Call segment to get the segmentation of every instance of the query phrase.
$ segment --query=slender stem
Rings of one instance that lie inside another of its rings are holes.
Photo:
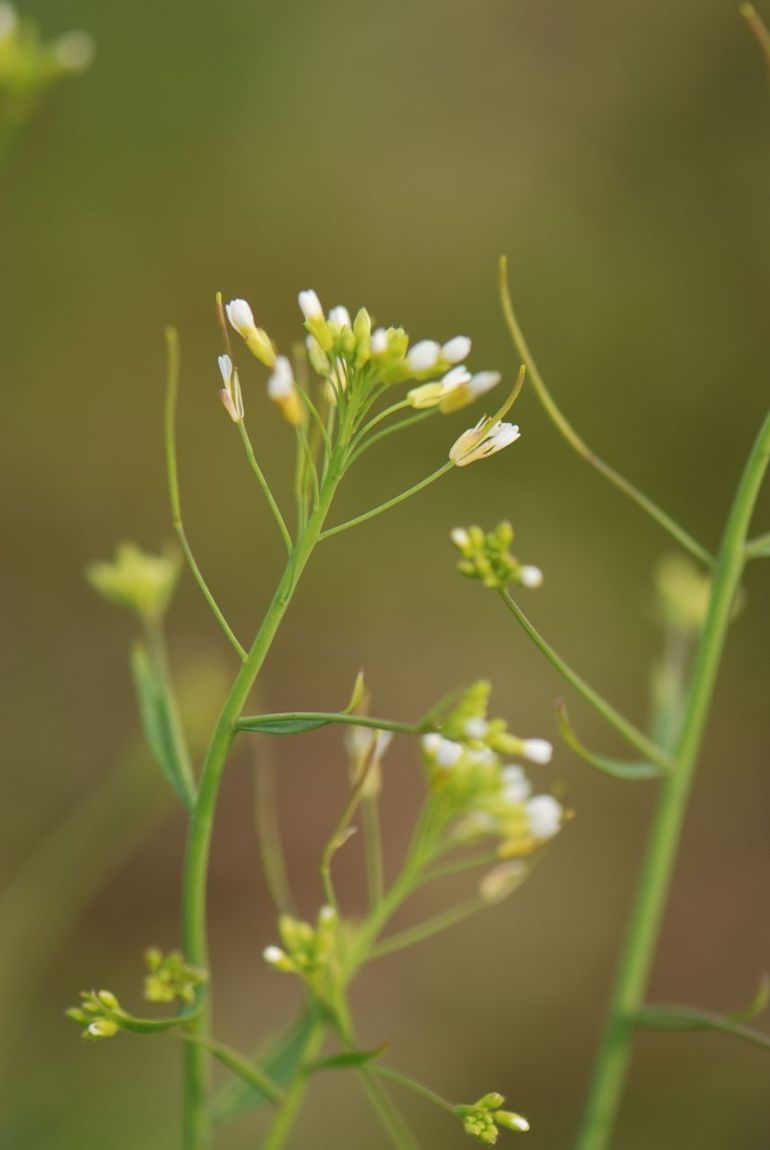
[[[349,825],[360,802],[367,778],[375,760],[375,742],[355,782],[348,802],[322,854],[320,869],[325,896],[329,904],[337,910],[337,901],[331,877],[331,862],[334,855],[347,838]]]
[[[378,1061],[370,1063],[370,1068],[373,1073],[389,1079],[410,1090],[440,1108],[454,1115],[456,1111],[456,1107],[436,1092],[406,1075]]]
[[[365,439],[360,435],[354,440],[351,453],[348,462],[348,467],[352,464],[374,445],[395,433],[403,430],[436,414],[436,408],[426,410],[422,410],[394,423]]]
[[[623,953],[621,957],[582,1127],[577,1143],[577,1150],[603,1150],[608,1146],[628,1068],[634,1029],[634,1017],[640,1009],[659,935],[685,813],[735,599],[745,563],[745,543],[758,494],[770,457],[770,416],[769,412],[754,443],[735,496],[722,540],[713,582],[708,613],[696,656],[681,734],[676,748],[674,768],[663,781]]]
[[[412,927],[387,938],[372,947],[368,957],[372,960],[377,959],[417,944],[462,922],[490,905],[482,898],[473,898]]]
[[[245,425],[245,421],[241,420],[237,425],[246,452],[247,458],[252,470],[255,475],[269,505],[289,554],[291,554],[293,546],[293,540],[267,480],[257,460],[254,449]]]
[[[747,559],[766,558],[770,556],[770,533],[765,533],[749,540],[746,545],[746,555]]]
[[[321,533],[321,539],[325,539],[354,527],[388,510],[409,498],[425,488],[443,476],[455,466],[454,462],[448,461],[431,474],[400,494],[370,510],[352,519],[327,529]]]
[[[670,761],[665,752],[654,743],[595,690],[557,654],[537,630],[512,597],[508,591],[503,589],[500,593],[501,598],[527,635],[556,669],[600,715],[632,745],[650,760],[665,769],[670,768]]]
[[[358,1076],[375,1112],[381,1123],[392,1145],[398,1150],[419,1150],[419,1145],[414,1136],[398,1112],[381,1083],[376,1080],[371,1069],[367,1067],[360,1070]]]
[[[301,721],[358,726],[406,734],[422,734],[432,729],[433,725],[422,722],[413,724],[341,712],[284,712],[280,713],[248,716],[243,716],[237,720],[235,725],[238,729],[259,731],[260,727],[273,723]]]
[[[744,3],[739,6],[739,10],[755,37],[769,69],[770,67],[770,31],[751,3]]]
[[[208,969],[208,954],[206,920],[206,883],[215,809],[222,775],[240,714],[287,609],[303,570],[318,539],[338,481],[338,459],[330,470],[319,506],[314,512],[290,557],[284,573],[254,641],[228,695],[214,729],[202,770],[197,803],[190,818],[183,876],[183,933],[185,956],[194,965]],[[211,1144],[211,1121],[207,1105],[209,1086],[209,1067],[205,1051],[191,1042],[185,1049],[185,1150],[206,1150]],[[204,1001],[200,1015],[189,1025],[193,1036],[202,1036],[210,1032],[208,1002]]]
[[[558,407],[546,386],[527,344],[514,312],[508,285],[507,258],[501,257],[499,265],[499,287],[501,304],[505,321],[513,342],[523,363],[541,404],[552,423],[576,453],[589,463],[617,488],[630,498],[688,551],[707,566],[713,567],[715,558],[683,528],[633,484],[617,472],[595,454],[577,433]]]
[[[326,1036],[326,1028],[319,1021],[309,1033],[303,1052],[302,1065],[286,1094],[284,1102],[263,1144],[263,1150],[280,1150],[284,1145],[294,1125],[307,1088],[308,1080],[307,1066],[313,1061],[320,1052]]]
[[[243,660],[246,656],[246,650],[240,643],[225,618],[206,582],[191,550],[182,521],[176,446],[176,411],[179,377],[179,352],[177,332],[170,328],[166,330],[167,350],[167,379],[164,432],[166,465],[172,522],[188,565],[207,603],[228,640]]]

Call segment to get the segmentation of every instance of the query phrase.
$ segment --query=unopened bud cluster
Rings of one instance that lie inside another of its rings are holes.
[[[496,1145],[501,1129],[522,1133],[530,1129],[527,1119],[516,1113],[500,1109],[504,1103],[504,1097],[496,1092],[491,1092],[472,1104],[456,1106],[456,1113],[462,1119],[465,1133],[484,1145]]]
[[[304,981],[314,999],[321,1004],[327,1004],[335,991],[339,943],[339,922],[337,914],[332,906],[323,906],[318,914],[315,926],[288,915],[282,915],[279,920],[279,931],[283,946],[269,945],[263,951],[263,959],[278,971],[296,974]]]
[[[506,760],[515,755],[536,764],[548,764],[552,755],[551,743],[541,738],[522,738],[509,732],[504,719],[487,719],[487,709],[491,685],[486,681],[479,681],[467,690],[453,709],[442,719],[439,731],[423,735],[422,750],[432,789],[441,796],[442,810],[454,841],[461,842],[484,836],[493,836],[499,839],[498,854],[504,858],[527,857],[558,833],[565,815],[561,802],[548,793],[536,793],[523,767]],[[493,893],[490,886],[489,901],[497,901],[501,890],[514,889],[519,876],[506,876]]]
[[[481,580],[485,586],[493,589],[504,590],[514,582],[528,588],[539,588],[543,582],[543,573],[537,566],[521,564],[510,550],[514,537],[514,531],[509,521],[503,521],[492,531],[485,533],[481,527],[455,528],[451,533],[451,540],[462,556],[457,566],[458,571],[469,578]]]
[[[125,1016],[115,995],[106,989],[98,991],[81,992],[81,1005],[67,1010],[66,1015],[70,1020],[83,1027],[82,1038],[93,1041],[114,1037],[122,1027],[122,1020]]]
[[[157,620],[165,613],[176,584],[180,568],[180,557],[176,551],[169,551],[160,555],[154,555],[144,552],[134,543],[122,543],[116,549],[115,559],[111,562],[95,562],[86,567],[86,576],[93,588],[107,600],[132,611],[145,620]]]
[[[207,980],[207,973],[187,963],[180,951],[173,951],[165,954],[157,948],[149,948],[145,956],[148,973],[144,981],[144,996],[147,1001],[158,1003],[168,1003],[179,1001],[189,1005],[195,1001],[199,989]]]
[[[4,0],[0,0],[0,124],[4,119],[15,120],[23,118],[46,89],[59,78],[80,72],[87,68],[93,59],[94,47],[91,37],[83,32],[70,32],[49,43],[44,43],[34,25],[19,16],[14,6]]]

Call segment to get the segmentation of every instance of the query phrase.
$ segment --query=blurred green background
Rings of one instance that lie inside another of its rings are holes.
[[[762,61],[731,0],[584,0],[330,0],[326,3],[165,0],[152,4],[30,0],[23,9],[50,35],[83,26],[99,44],[92,72],[56,89],[0,176],[0,370],[4,385],[2,519],[4,762],[0,803],[1,873],[23,886],[2,926],[2,1150],[164,1150],[177,1144],[178,1052],[173,1038],[85,1045],[61,1014],[81,987],[104,984],[135,1004],[143,947],[177,944],[182,817],[156,797],[152,764],[135,747],[137,724],[126,663],[132,621],[99,602],[82,581],[82,566],[127,537],[155,549],[171,535],[160,447],[164,325],[179,325],[184,360],[179,462],[188,532],[208,578],[241,636],[251,633],[279,572],[281,547],[217,397],[215,291],[244,296],[284,348],[299,332],[296,290],[313,286],[326,304],[366,305],[383,322],[402,322],[415,338],[472,335],[474,366],[516,371],[495,298],[496,257],[509,253],[514,301],[547,381],[588,441],[713,547],[739,470],[767,401],[770,352],[770,103]],[[622,708],[643,719],[649,662],[656,651],[651,570],[668,545],[656,527],[571,455],[526,392],[517,409],[523,440],[491,462],[456,473],[415,501],[321,549],[262,676],[262,702],[271,709],[337,707],[363,664],[380,714],[415,717],[454,685],[487,674],[496,682],[495,706],[521,734],[554,736],[553,704],[563,687],[490,595],[456,576],[447,532],[457,523],[513,519],[521,558],[545,568],[546,586],[526,602],[547,636]],[[577,817],[530,881],[509,903],[451,934],[371,967],[355,993],[364,1044],[391,1043],[391,1059],[457,1101],[497,1088],[532,1119],[531,1150],[568,1148],[577,1121],[650,813],[652,789],[600,778],[561,748],[541,783],[564,782]],[[770,589],[763,565],[747,575],[748,607],[733,629],[653,979],[652,996],[730,1009],[749,999],[768,957],[770,754],[768,727]],[[718,1036],[642,1034],[614,1146],[624,1149],[764,1150],[770,1138],[767,1056]],[[211,870],[211,915],[218,1035],[247,1050],[291,1009],[295,987],[265,970],[259,952],[276,935],[253,840],[249,746],[244,742],[226,778]],[[343,801],[345,770],[338,733],[324,732],[274,746],[293,882],[308,915],[318,907],[317,856]],[[57,883],[40,893],[24,862],[51,848],[69,816],[121,760],[129,777],[125,814],[110,823],[97,805],[82,818],[83,883],[76,921],[57,922]],[[442,417],[372,454],[340,499],[340,519],[386,497],[436,466],[468,419]],[[354,1083],[332,1074],[313,1087],[296,1146],[385,1145]],[[175,667],[205,669],[216,695],[233,660],[187,576],[170,619]],[[384,800],[392,867],[404,844],[421,785],[415,748],[402,738],[391,748]],[[278,488],[290,480],[290,435],[266,400],[257,363],[242,380],[253,437]],[[425,1145],[466,1145],[461,1129],[409,1097],[403,1101]],[[352,843],[337,870],[351,910],[360,905],[361,857]],[[572,711],[586,742],[616,751],[615,738],[575,701]],[[255,1146],[254,1119],[221,1133],[222,1150]],[[769,527],[770,498],[763,499],[757,528]]]

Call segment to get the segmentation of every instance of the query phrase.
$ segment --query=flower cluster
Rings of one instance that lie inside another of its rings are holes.
[[[528,588],[539,588],[543,582],[543,572],[536,566],[521,564],[509,551],[515,534],[509,521],[503,521],[492,531],[485,533],[481,527],[455,528],[451,533],[451,540],[462,556],[457,566],[458,571],[469,578],[481,580],[485,586],[493,589],[504,590],[513,582]]]
[[[335,306],[326,315],[316,292],[307,289],[298,294],[306,331],[305,346],[308,361],[324,386],[324,399],[350,413],[353,426],[388,387],[413,380],[418,384],[409,391],[400,406],[451,413],[470,404],[500,383],[500,373],[492,371],[471,372],[464,363],[471,351],[471,339],[458,335],[443,343],[425,339],[413,344],[402,327],[374,327],[369,312],[361,307],[354,316],[342,305]],[[245,299],[233,299],[224,309],[228,321],[255,357],[271,371],[267,391],[290,423],[298,427],[309,417],[310,399],[298,382],[290,359],[277,353],[276,346],[265,330],[257,325],[250,305]],[[499,451],[520,436],[516,425],[502,423],[499,414],[491,420],[485,416],[476,426],[463,434],[452,447],[449,458],[460,467]],[[237,373],[228,354],[218,358],[224,386],[219,395],[234,422],[243,420],[243,405]]]
[[[423,756],[432,789],[440,796],[445,821],[450,827],[454,842],[465,842],[478,837],[492,836],[499,839],[498,854],[505,859],[530,855],[559,831],[565,814],[562,804],[549,793],[533,793],[533,787],[522,765],[505,761],[510,755],[520,756],[536,764],[548,764],[552,755],[552,745],[544,739],[523,739],[510,733],[503,719],[486,719],[490,687],[487,681],[480,681],[466,691],[459,702],[441,722],[440,731],[428,733],[422,737]]]
[[[124,543],[117,546],[115,559],[111,562],[94,562],[86,568],[86,577],[96,591],[109,601],[126,608],[147,620],[157,620],[165,613],[177,581],[180,568],[180,558],[176,551],[169,551],[160,555],[152,555],[144,552],[134,543]]]
[[[333,988],[336,983],[335,968],[338,959],[339,939],[339,919],[334,908],[328,905],[321,908],[315,926],[287,915],[282,915],[279,920],[279,929],[283,948],[276,945],[267,946],[263,952],[263,959],[277,970],[298,975],[304,981],[314,998],[321,1003],[328,1003],[333,994]]]
[[[165,954],[156,948],[150,948],[145,955],[148,972],[144,981],[144,996],[147,1001],[157,1003],[168,1003],[179,1001],[189,1005],[195,1002],[199,989],[208,980],[206,972],[187,963],[179,950]]]
[[[466,1134],[485,1145],[496,1145],[501,1128],[516,1132],[527,1132],[530,1128],[528,1120],[517,1113],[500,1109],[506,1099],[498,1092],[490,1092],[473,1104],[457,1106],[455,1111],[462,1120]]]
[[[100,1040],[115,1036],[122,1027],[123,1012],[115,995],[107,990],[81,992],[81,1006],[69,1009],[65,1016],[83,1028],[82,1037],[88,1040]]]
[[[15,123],[24,118],[46,88],[61,77],[83,71],[91,62],[94,52],[93,40],[84,32],[69,32],[48,45],[43,43],[34,25],[20,18],[12,4],[0,0],[0,122],[5,119]]]

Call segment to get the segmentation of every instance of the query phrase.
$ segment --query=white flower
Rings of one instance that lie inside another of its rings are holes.
[[[454,364],[459,363],[466,359],[471,350],[471,341],[468,337],[462,336],[458,336],[445,343],[441,349],[441,357],[450,364]]]
[[[10,38],[14,33],[18,25],[18,17],[14,8],[10,3],[4,2],[0,2],[0,41]]]
[[[562,804],[550,794],[541,794],[533,796],[526,804],[526,813],[529,821],[531,834],[537,839],[545,840],[554,836],[560,828],[563,814]]]
[[[79,72],[88,67],[92,61],[95,53],[95,47],[92,39],[86,32],[73,31],[59,38],[54,45],[54,57],[59,67],[66,71],[73,72]]]
[[[498,385],[501,379],[501,374],[496,371],[482,371],[472,375],[468,383],[469,388],[475,398],[479,397]]]
[[[224,386],[220,391],[220,398],[232,420],[237,423],[244,418],[244,408],[241,390],[237,370],[235,370],[229,355],[223,354],[218,357],[218,365]]]
[[[449,392],[462,385],[468,383],[471,379],[470,373],[465,366],[460,365],[451,369],[439,381],[445,392]]]
[[[461,744],[452,741],[434,732],[423,736],[422,745],[425,752],[435,760],[436,764],[444,769],[448,769],[456,765],[463,753],[464,749]]]
[[[410,390],[407,394],[407,399],[413,407],[420,409],[434,407],[442,403],[450,395],[468,385],[471,379],[470,373],[464,366],[460,365],[451,369],[440,380],[426,383]]]
[[[263,951],[263,957],[266,962],[271,965],[277,965],[283,962],[287,957],[284,951],[280,947],[273,945],[269,945]]]
[[[488,724],[486,720],[480,717],[468,719],[465,725],[465,733],[468,738],[477,739],[483,739],[486,735],[488,731]]]
[[[523,740],[522,745],[521,752],[529,761],[537,764],[544,765],[551,761],[553,750],[552,744],[546,740],[534,738]]]
[[[268,381],[268,395],[272,400],[286,399],[291,395],[294,389],[294,379],[291,364],[288,358],[284,356],[277,356],[273,372]]]
[[[518,425],[500,421],[494,422],[484,415],[474,427],[464,432],[455,442],[449,452],[449,459],[458,466],[465,466],[494,454],[511,444],[521,437]]]
[[[320,924],[330,925],[337,921],[337,913],[334,907],[327,904],[322,907],[319,913],[318,919]]]
[[[328,318],[330,322],[340,327],[345,327],[349,328],[352,326],[350,315],[346,307],[340,305],[331,309]]]
[[[521,567],[518,573],[519,580],[522,585],[529,588],[539,588],[543,583],[543,573],[541,569],[532,565],[526,565]]]
[[[409,351],[406,357],[407,364],[411,371],[418,373],[429,371],[434,368],[439,359],[441,352],[441,346],[434,341],[424,340],[415,344]]]
[[[234,299],[227,304],[225,308],[227,317],[232,327],[245,339],[253,332],[256,327],[252,310],[248,302],[242,299]]]
[[[503,798],[505,802],[516,805],[523,803],[528,799],[531,793],[531,784],[522,767],[518,765],[510,765],[503,768],[501,772],[501,777],[503,784]]]
[[[318,296],[315,291],[310,290],[299,291],[298,302],[301,310],[306,320],[323,317],[323,310]]]
[[[218,364],[225,387],[230,387],[233,370],[232,360],[228,354],[218,355]]]
[[[388,337],[386,329],[379,327],[372,332],[370,341],[371,351],[373,355],[380,355],[386,353],[388,349]]]
[[[450,538],[453,544],[461,550],[467,547],[470,543],[470,537],[467,530],[461,527],[456,527],[450,533]]]

